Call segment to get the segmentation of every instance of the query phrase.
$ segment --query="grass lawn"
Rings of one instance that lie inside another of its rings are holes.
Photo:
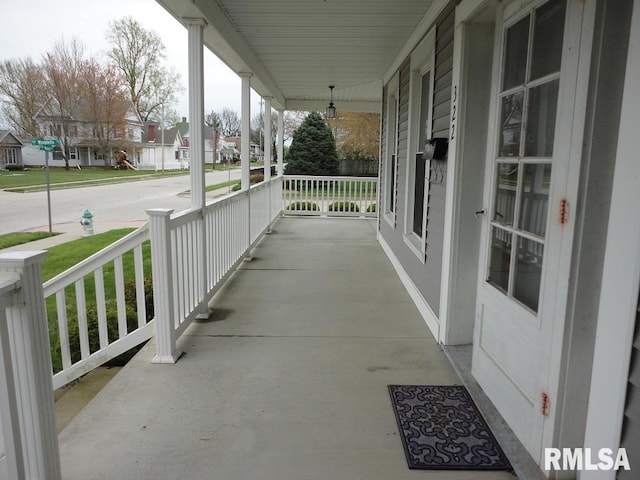
[[[293,181],[289,182],[285,181],[285,189],[290,188],[286,190],[293,198],[299,192],[301,196],[311,199],[332,199],[365,200],[375,200],[377,197],[377,189],[375,184],[355,184],[351,182],[342,181],[336,182],[324,182],[320,180],[312,180],[308,182],[300,182],[296,185]]]
[[[45,258],[42,265],[43,281],[45,282],[118,240],[134,230],[133,228],[125,228],[108,231],[103,233],[80,238],[48,249],[48,254]]]
[[[43,281],[47,281],[131,232],[133,228],[125,228],[85,237],[50,248],[42,265]],[[110,341],[116,340],[118,333],[117,312],[114,267],[112,262],[103,267],[108,328]],[[85,298],[87,306],[87,317],[89,329],[89,340],[92,353],[99,347],[99,340],[94,275],[89,273],[84,279]],[[72,361],[80,360],[80,352],[75,287],[71,285],[65,289],[65,295]],[[46,300],[47,315],[49,320],[49,329],[52,360],[54,372],[61,371],[62,365],[55,296]],[[135,309],[135,287],[129,285],[125,297],[127,301],[127,320],[129,332],[138,324]],[[133,254],[129,252],[123,256],[123,271],[125,286],[134,279],[134,269]],[[148,241],[143,244],[143,253],[145,277],[151,277],[150,245]]]
[[[58,235],[58,233],[40,232],[19,232],[17,233],[12,233],[0,235],[0,249],[7,248],[52,236]]]
[[[150,171],[121,170],[100,168],[70,169],[52,169],[50,171],[50,181],[52,188],[61,188],[63,183],[69,186],[77,186],[108,183],[115,183],[142,179],[159,178],[169,175],[183,175],[188,174],[188,170],[165,171],[165,173]],[[40,190],[46,188],[46,169],[36,168],[19,171],[0,171],[0,189],[13,191]]]
[[[233,181],[229,181],[216,184],[212,185],[206,186],[205,191],[208,192],[213,191],[227,187],[237,185],[238,185],[242,182],[239,180],[231,180]]]

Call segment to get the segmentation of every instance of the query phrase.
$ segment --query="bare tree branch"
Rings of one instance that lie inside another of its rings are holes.
[[[110,31],[105,35],[111,46],[108,55],[122,72],[128,89],[131,100],[143,121],[160,120],[162,107],[166,108],[177,102],[177,95],[182,89],[180,82],[180,75],[173,68],[169,69],[163,65],[166,56],[164,44],[156,32],[144,29],[133,17],[126,17],[110,23]]]
[[[38,125],[34,118],[42,106],[43,102],[43,96],[45,79],[39,66],[34,63],[30,57],[25,59],[7,60],[0,63],[0,109],[9,127],[20,136],[38,136]]]

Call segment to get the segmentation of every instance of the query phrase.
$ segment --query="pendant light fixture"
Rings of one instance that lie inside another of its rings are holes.
[[[332,95],[334,87],[334,85],[330,85],[329,87],[330,91],[330,101],[329,105],[326,109],[326,118],[327,118],[331,119],[336,118],[336,109],[333,103]]]

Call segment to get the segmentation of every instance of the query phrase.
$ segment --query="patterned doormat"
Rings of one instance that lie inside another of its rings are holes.
[[[465,387],[461,386],[440,386],[388,385],[389,390],[403,444],[409,469],[420,469],[493,470],[513,470],[504,453],[474,403]]]

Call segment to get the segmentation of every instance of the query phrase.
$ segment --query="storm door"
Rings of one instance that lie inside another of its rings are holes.
[[[501,12],[495,50],[500,57],[493,81],[498,84],[494,97],[495,121],[490,131],[486,185],[484,243],[480,267],[481,273],[474,339],[474,374],[512,428],[531,452],[539,451],[544,417],[541,413],[544,407],[543,373],[546,369],[550,337],[540,320],[540,305],[544,300],[545,288],[553,288],[554,277],[549,273],[545,256],[549,243],[555,240],[547,227],[552,214],[549,202],[552,192],[555,148],[561,128],[557,124],[558,104],[566,5],[564,0],[553,0],[546,2],[530,2],[528,8],[515,12],[507,6]]]

